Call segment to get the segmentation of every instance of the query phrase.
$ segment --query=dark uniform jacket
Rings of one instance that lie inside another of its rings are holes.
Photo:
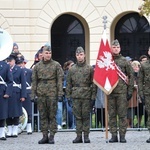
[[[9,109],[9,118],[12,117],[18,117],[22,115],[22,101],[21,103],[20,98],[26,98],[26,81],[24,71],[22,68],[16,65],[15,65],[12,70],[13,80],[12,97],[10,97],[8,105]]]
[[[30,96],[31,92],[31,85],[32,79],[31,81],[32,77],[32,70],[27,68],[23,68],[25,74],[26,80],[26,90],[27,96],[25,101],[23,101],[23,104],[22,102],[24,108],[26,109],[28,115],[31,115],[32,113],[32,108],[31,95]]]
[[[0,82],[0,120],[2,119],[6,119],[8,116],[8,100],[3,98],[4,95],[6,94],[10,96],[12,95],[12,89],[13,81],[12,76],[10,71],[10,67],[6,62],[2,61],[0,61],[0,77],[1,75]],[[4,82],[6,84],[3,84],[3,80]]]

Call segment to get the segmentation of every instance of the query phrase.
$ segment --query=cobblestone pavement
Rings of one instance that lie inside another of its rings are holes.
[[[49,145],[51,144],[41,144],[43,145],[38,144],[38,139],[39,141],[42,137],[42,133],[38,132],[35,132],[31,135],[27,135],[26,132],[24,132],[17,137],[19,138],[9,138],[5,141],[0,141],[0,150],[150,150],[150,143],[146,143],[145,141],[149,138],[150,135],[149,135],[148,131],[128,131],[126,136],[127,142],[128,143],[106,143],[106,132],[98,131],[91,131],[90,135],[91,143],[85,144],[86,143],[74,144],[73,145],[72,141],[76,136],[75,132],[60,132],[56,133],[55,138],[55,144]],[[108,138],[110,138],[110,134],[108,131]]]

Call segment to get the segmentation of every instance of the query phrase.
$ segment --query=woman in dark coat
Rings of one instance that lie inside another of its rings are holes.
[[[24,58],[24,56],[21,56],[17,58],[18,62],[17,60],[17,65],[23,68],[26,79],[26,90],[27,96],[25,102],[24,100],[22,104],[23,106],[27,112],[28,118],[28,120],[26,128],[27,134],[32,134],[32,129],[31,125],[32,119],[32,104],[30,94],[31,96],[31,82],[32,78],[31,80],[32,74],[32,70],[25,67],[26,61]]]
[[[0,140],[6,140],[5,133],[5,127],[4,129],[5,124],[5,120],[8,116],[8,99],[11,94],[13,82],[12,77],[10,70],[10,66],[5,62],[4,61],[0,61]]]
[[[26,96],[26,81],[24,71],[21,67],[16,65],[15,63],[16,61],[16,57],[14,55],[10,55],[10,56],[7,60],[10,65],[13,77],[13,81],[12,96],[9,100],[8,103],[9,110],[8,111],[8,118],[6,120],[7,125],[8,129],[7,137],[17,137],[18,135],[18,130],[19,118],[22,114],[22,102],[25,100]]]

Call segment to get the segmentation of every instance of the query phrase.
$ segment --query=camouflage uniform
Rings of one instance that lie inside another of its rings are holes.
[[[139,74],[139,85],[138,83],[139,87],[138,85],[139,89],[139,94],[144,104],[145,102],[145,109],[146,109],[148,113],[148,117],[147,126],[150,133],[150,59],[148,60],[144,63],[141,64],[141,66]],[[147,141],[147,143],[150,143],[150,137]]]
[[[50,135],[54,135],[56,133],[57,129],[56,117],[57,107],[58,98],[59,96],[63,96],[63,87],[62,89],[63,81],[63,71],[60,64],[57,62],[51,59],[49,61],[45,61],[43,60],[36,64],[33,70],[32,77],[32,97],[36,95],[37,97],[38,95],[37,105],[39,112],[40,116],[41,130],[43,132],[43,136],[47,137],[49,128],[50,130]],[[41,144],[45,144],[43,143],[38,143]]]
[[[114,56],[114,60],[116,64],[127,77],[128,75],[128,86],[119,76],[119,81],[117,85],[114,89],[110,95],[108,95],[108,105],[109,121],[109,125],[111,134],[116,137],[117,135],[117,116],[118,114],[119,124],[119,132],[120,136],[125,136],[127,127],[127,108],[128,104],[127,99],[127,94],[130,95],[132,95],[134,85],[133,71],[131,66],[122,55],[117,55],[119,56]]]
[[[73,100],[73,112],[75,116],[76,120],[76,132],[78,137],[82,137],[82,132],[84,132],[84,136],[88,136],[90,131],[90,120],[91,104],[91,100],[94,100],[96,95],[96,87],[93,83],[93,68],[84,61],[83,63],[76,62],[78,63],[73,66],[73,67],[69,69],[67,79],[66,94],[68,99],[72,98]]]

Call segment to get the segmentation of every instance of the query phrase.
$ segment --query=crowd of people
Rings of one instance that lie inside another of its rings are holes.
[[[12,53],[6,60],[0,61],[0,114],[0,140],[5,140],[12,137],[18,137],[18,132],[19,118],[22,114],[22,107],[24,107],[28,115],[28,120],[26,128],[27,134],[32,134],[32,102],[35,103],[39,112],[40,120],[40,129],[43,135],[42,139],[37,142],[40,144],[46,144],[44,143],[54,144],[55,142],[54,138],[57,131],[62,129],[64,125],[71,129],[75,129],[76,133],[76,137],[72,143],[90,143],[89,133],[90,135],[90,128],[91,114],[95,116],[95,128],[106,128],[105,120],[106,122],[105,113],[105,93],[93,83],[94,66],[89,65],[86,63],[85,50],[81,47],[77,47],[75,52],[76,62],[70,60],[66,61],[62,67],[60,63],[52,59],[52,50],[50,45],[46,44],[39,49],[35,56],[35,60],[30,69],[26,68],[25,65],[27,61],[19,51],[18,43],[14,43]],[[127,77],[128,81],[127,83],[119,76],[118,84],[108,96],[108,106],[109,130],[112,136],[109,142],[112,143],[120,141],[122,143],[127,143],[125,136],[126,136],[127,128],[136,127],[141,127],[142,118],[144,115],[145,126],[150,132],[150,120],[149,101],[150,97],[149,86],[150,77],[149,73],[150,69],[150,48],[148,51],[148,55],[142,55],[139,60],[134,60],[129,57],[125,57],[121,55],[121,48],[118,40],[114,40],[111,45],[112,56],[115,63]],[[135,116],[137,119],[136,125],[134,122]],[[5,130],[5,123],[7,126],[7,133]],[[150,138],[145,142],[150,143]]]

